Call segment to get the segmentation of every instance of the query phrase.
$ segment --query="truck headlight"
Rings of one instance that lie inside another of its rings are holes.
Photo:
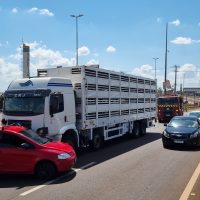
[[[164,129],[163,134],[164,136],[168,138],[169,138],[170,134],[169,136],[169,132],[168,134]]]
[[[197,130],[196,132],[190,135],[191,140],[193,138],[197,138],[199,133]]]
[[[58,155],[58,159],[62,160],[70,158],[70,155],[67,153],[63,153]]]

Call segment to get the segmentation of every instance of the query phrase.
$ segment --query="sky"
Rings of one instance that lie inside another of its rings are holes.
[[[22,77],[22,42],[30,46],[30,76],[36,76],[38,69],[60,66],[74,66],[76,63],[76,26],[75,19],[69,16],[83,14],[83,16],[78,18],[78,32],[79,64],[84,65],[97,64],[102,68],[146,77],[155,79],[155,73],[159,87],[163,87],[165,68],[166,34],[166,24],[168,24],[167,39],[167,78],[173,87],[175,80],[175,65],[178,66],[177,79],[177,90],[179,90],[181,83],[183,87],[200,87],[200,58],[199,54],[200,50],[200,1],[196,0],[169,0],[165,1],[157,0],[93,0],[0,0],[0,92],[4,92],[11,81]]]

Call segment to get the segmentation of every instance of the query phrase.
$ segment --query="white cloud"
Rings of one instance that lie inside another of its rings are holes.
[[[115,48],[112,46],[108,46],[106,50],[106,52],[111,53],[112,53],[116,52],[116,48]]]
[[[200,43],[200,40],[192,40],[191,38],[183,37],[178,37],[176,38],[170,42],[172,43],[182,45],[187,45],[196,43]]]
[[[39,12],[39,14],[47,16],[54,16],[54,14],[47,9],[41,9]]]
[[[86,64],[87,65],[95,65],[100,63],[96,60],[94,59],[93,59],[89,60]]]
[[[154,68],[150,65],[148,64],[144,64],[146,65],[143,65],[139,67],[134,68],[134,70],[132,72],[133,76],[134,75],[142,76],[150,78],[154,78],[154,74],[155,74]]]
[[[186,64],[182,65],[178,70],[182,72],[179,79],[182,79],[182,82],[184,82],[184,87],[199,87],[199,83],[200,75],[199,70],[196,65],[192,64]]]
[[[15,13],[13,14],[18,13],[18,9],[17,8],[14,8],[12,9],[12,13]]]
[[[39,42],[35,41],[31,43],[27,42],[24,42],[24,44],[28,45],[30,48],[31,49],[33,50],[39,48],[37,47],[41,47],[46,48],[46,46],[45,44],[44,46],[42,41]]]
[[[88,47],[84,46],[83,46],[79,48],[78,51],[78,55],[81,56],[85,56],[90,54],[90,51]]]
[[[0,67],[1,69],[0,73],[0,77],[7,77],[2,80],[0,80],[0,86],[1,84],[0,92],[4,92],[7,88],[11,81],[17,78],[20,78],[22,75],[22,73],[20,69],[20,65],[18,64],[11,63],[6,61],[4,58],[0,58]]]
[[[74,60],[72,59],[68,59],[63,56],[59,51],[54,51],[50,49],[39,47],[37,48],[32,50],[30,54],[30,56],[32,60],[32,64],[36,71],[36,67],[38,68],[42,68],[53,67],[62,65],[63,66],[71,66],[74,64]]]
[[[179,26],[180,24],[180,20],[178,19],[176,20],[175,20],[169,23],[174,25],[176,26]]]
[[[184,72],[188,72],[195,71],[196,70],[196,66],[192,64],[186,64],[182,65],[179,69],[179,71]]]
[[[54,13],[51,12],[47,9],[40,9],[36,7],[34,7],[30,9],[29,8],[28,13],[32,13],[42,15],[51,17],[54,16]]]

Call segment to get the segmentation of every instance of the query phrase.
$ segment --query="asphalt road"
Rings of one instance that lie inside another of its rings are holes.
[[[42,182],[31,176],[11,175],[0,176],[0,200],[23,199],[33,200],[37,199],[60,200],[95,200],[157,200],[179,200],[188,183],[199,163],[200,159],[200,148],[196,149],[172,149],[170,150],[162,148],[161,135],[163,128],[163,124],[157,124],[156,127],[149,129],[146,136],[138,139],[122,138],[105,144],[103,148],[97,152],[91,152],[83,151],[79,153],[77,163],[74,169],[67,174],[63,174],[55,180],[47,183]],[[197,182],[190,197],[193,200],[197,197],[195,192],[199,191]]]

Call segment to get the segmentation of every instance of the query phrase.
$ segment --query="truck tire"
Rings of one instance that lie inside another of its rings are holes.
[[[146,125],[142,123],[140,125],[140,134],[141,136],[145,136],[146,134]]]
[[[66,143],[73,147],[74,150],[77,150],[78,146],[77,141],[74,134],[72,134],[74,133],[70,131],[70,132],[65,133],[62,138],[62,142]]]
[[[48,161],[42,161],[38,163],[35,169],[35,175],[40,179],[52,179],[57,174],[57,170],[54,164]]]
[[[134,126],[132,133],[134,138],[136,138],[140,136],[140,127],[138,122],[136,122],[135,121]]]
[[[103,143],[103,138],[100,133],[95,133],[93,136],[93,138],[90,142],[90,148],[92,151],[96,151],[100,149]]]

